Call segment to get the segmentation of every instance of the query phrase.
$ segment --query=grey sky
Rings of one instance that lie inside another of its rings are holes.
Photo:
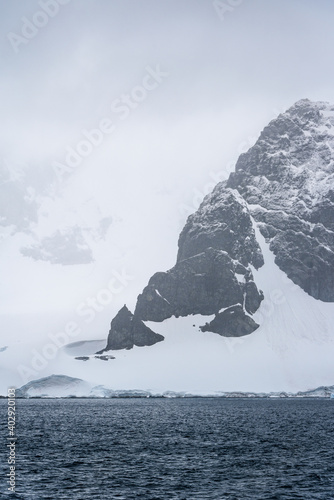
[[[100,117],[108,114],[111,101],[134,86],[141,79],[146,66],[158,64],[171,75],[165,88],[144,105],[148,119],[162,121],[171,129],[185,117],[209,113],[220,118],[221,128],[231,113],[248,124],[255,123],[254,130],[258,123],[249,113],[257,109],[264,124],[274,108],[284,107],[303,97],[327,100],[333,98],[331,52],[333,45],[332,23],[334,7],[331,1],[279,0],[245,0],[220,19],[211,0],[70,0],[68,4],[60,6],[58,14],[46,24],[28,44],[20,44],[16,55],[7,37],[9,31],[20,35],[23,17],[30,19],[41,9],[38,2],[13,0],[9,3],[2,0],[1,33],[1,79],[3,123],[7,123],[5,135],[10,147],[19,143],[25,158],[29,155],[29,140],[34,144],[41,138],[52,145],[53,150],[77,135],[82,127],[91,127]],[[210,128],[211,124],[207,121],[202,128]],[[42,147],[43,155],[47,154],[46,147]],[[239,131],[245,126],[239,123]]]
[[[120,302],[130,301],[130,306],[152,272],[172,266],[176,255],[177,237],[189,209],[194,209],[213,181],[212,172],[229,169],[243,148],[249,147],[269,120],[301,98],[334,102],[333,29],[334,3],[329,0],[221,0],[228,8],[223,20],[218,14],[211,0],[74,0],[59,6],[59,12],[26,43],[19,43],[15,52],[9,33],[20,35],[26,18],[31,21],[46,1],[1,0],[1,72],[0,81],[1,103],[1,156],[9,171],[25,171],[41,209],[29,235],[10,237],[6,242],[4,256],[10,255],[11,264],[1,269],[8,287],[2,304],[13,311],[32,308],[37,312],[55,305],[74,304],[103,285],[108,269],[123,265],[136,274],[136,279]],[[19,247],[39,244],[43,238],[52,238],[56,231],[81,225],[89,235],[103,217],[112,217],[114,224],[104,248],[95,255],[95,264],[82,270],[42,267],[43,278],[37,278],[34,270],[39,264],[19,254]],[[75,148],[84,138],[81,131],[95,129],[103,118],[109,118],[117,128],[60,183],[55,182],[53,162],[64,163],[67,148]],[[123,121],[110,107],[113,102],[142,84],[148,67],[169,73]],[[31,288],[24,286],[18,290],[23,275],[27,282],[36,276]],[[40,300],[47,282],[52,289],[51,295]]]

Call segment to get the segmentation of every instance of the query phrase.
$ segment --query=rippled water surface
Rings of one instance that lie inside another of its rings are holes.
[[[244,499],[334,499],[334,401],[322,400],[131,399],[96,400],[17,400],[17,494],[6,493],[7,487],[5,476],[8,472],[6,441],[6,422],[7,400],[1,400],[1,498],[32,500],[49,499],[83,500],[116,499],[171,500]]]

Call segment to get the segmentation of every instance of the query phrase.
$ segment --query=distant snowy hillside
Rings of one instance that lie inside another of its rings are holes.
[[[23,398],[70,398],[74,397],[83,398],[145,398],[149,397],[180,398],[191,397],[195,396],[233,398],[291,398],[295,397],[302,398],[333,398],[334,392],[334,386],[324,387],[320,387],[307,391],[295,393],[287,392],[253,393],[255,392],[215,392],[206,394],[202,394],[186,392],[176,392],[172,391],[158,392],[135,390],[125,390],[121,391],[113,390],[102,385],[93,387],[92,385],[82,380],[61,375],[52,375],[48,377],[32,381],[18,389],[16,392],[16,397]]]

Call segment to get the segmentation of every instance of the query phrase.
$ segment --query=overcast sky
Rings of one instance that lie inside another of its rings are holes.
[[[172,266],[175,260],[178,234],[187,217],[218,178],[226,175],[241,152],[249,148],[269,121],[301,98],[334,102],[333,29],[334,5],[331,0],[224,0],[215,3],[209,0],[64,0],[55,6],[54,0],[1,0],[1,77],[1,164],[13,181],[22,182],[18,193],[29,207],[29,214],[12,206],[12,217],[27,219],[15,234],[4,226],[1,272],[4,285],[1,300],[1,312],[43,312],[53,309],[71,308],[90,293],[100,289],[110,276],[110,270],[126,267],[135,278],[125,293],[115,300],[114,310],[105,313],[106,321],[126,301],[131,306],[152,273]],[[94,255],[93,263],[66,266],[35,260],[20,253],[21,245],[40,245],[44,237],[54,237],[55,231],[78,225],[87,229],[86,237]],[[99,127],[103,123],[108,130],[76,167],[66,165],[66,154],[87,138],[83,134]],[[104,244],[89,240],[101,219],[110,217],[113,221]],[[55,165],[66,166],[66,173],[57,178]],[[9,195],[5,208],[12,203]]]
[[[331,0],[222,0],[221,15],[217,13],[214,2],[207,0],[66,0],[53,19],[46,14],[46,25],[36,29],[31,39],[16,40],[14,35],[21,35],[25,22],[21,19],[36,20],[44,25],[43,17],[34,17],[48,0],[1,0],[1,25],[2,34],[1,53],[2,136],[4,153],[10,158],[18,156],[27,162],[39,160],[46,163],[51,158],[61,156],[65,147],[79,139],[81,128],[94,128],[101,118],[112,115],[110,107],[113,100],[140,84],[148,66],[157,67],[169,74],[161,85],[141,106],[140,112],[144,130],[137,130],[137,137],[146,130],[167,132],[166,142],[173,141],[175,131],[195,149],[212,135],[216,138],[203,149],[219,146],[222,157],[230,139],[242,138],[250,132],[258,134],[259,130],[273,114],[301,98],[334,100],[332,51],[334,34],[332,27],[334,8]],[[122,124],[122,132],[136,122],[134,115],[131,124]],[[149,149],[150,141],[144,136],[145,148]]]

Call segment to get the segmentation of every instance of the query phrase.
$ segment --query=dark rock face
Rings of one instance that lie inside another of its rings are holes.
[[[95,355],[94,357],[95,359],[99,359],[103,361],[108,361],[114,359],[115,359],[115,357],[110,355]]]
[[[151,330],[139,319],[130,312],[125,305],[118,313],[112,321],[108,337],[107,347],[101,352],[109,350],[130,349],[136,346],[149,346],[165,339],[163,336],[155,333]]]
[[[255,284],[250,264],[257,268],[263,265],[263,257],[256,239],[250,213],[245,202],[236,190],[222,189],[218,186],[213,193],[205,198],[198,211],[189,218],[179,240],[179,253],[175,266],[167,272],[159,272],[153,275],[148,284],[138,298],[134,316],[126,307],[122,308],[111,324],[107,349],[128,349],[136,345],[151,345],[163,339],[144,325],[143,321],[162,321],[173,316],[177,317],[197,314],[206,315],[216,314],[218,318],[220,309],[238,305],[244,312],[233,315],[235,319],[239,318],[238,336],[242,330],[247,335],[254,326],[251,321],[247,328],[239,328],[250,319],[245,313],[253,314],[259,307],[264,296]]]
[[[263,265],[263,257],[259,246],[256,240],[248,207],[244,200],[240,197],[236,191],[225,187],[225,183],[220,183],[213,191],[210,195],[206,196],[203,202],[196,213],[189,217],[186,224],[179,237],[179,248],[177,262],[181,261],[204,251],[210,247],[227,252],[231,258],[239,261],[242,265],[247,266],[251,264],[257,269]]]
[[[243,309],[239,304],[238,306],[231,307],[220,313],[209,323],[201,327],[202,332],[209,331],[214,332],[226,337],[238,337],[250,334],[256,330],[259,326],[250,316],[246,315]]]
[[[193,314],[209,315],[218,313],[220,309],[245,302],[245,308],[250,313],[254,313],[258,308],[263,298],[262,292],[257,289],[249,264],[257,268],[263,265],[263,257],[255,236],[250,214],[246,204],[236,191],[218,185],[214,192],[205,198],[198,211],[189,218],[179,238],[179,251],[176,265],[168,271],[156,273],[138,298],[135,314],[143,320],[161,321],[172,316],[185,316]]]
[[[249,208],[276,257],[275,262],[292,280],[313,297],[325,301],[334,301],[334,107],[324,103],[313,103],[307,100],[302,100],[269,124],[262,132],[258,141],[248,152],[240,156],[236,166],[236,170],[227,181],[227,186],[236,189],[249,204]]]
[[[244,296],[245,300],[244,307],[248,313],[253,314],[257,311],[264,297],[262,291],[258,291],[256,284],[253,280],[252,274],[250,278],[246,276],[246,281],[244,287]]]
[[[143,320],[160,321],[172,316],[186,316],[191,314],[214,315],[221,309],[238,303],[242,305],[245,295],[247,304],[250,308],[249,312],[253,312],[255,304],[260,304],[263,296],[257,289],[250,271],[240,264],[232,260],[226,252],[208,247],[204,252],[179,262],[170,270],[164,273],[156,273],[150,280],[148,285],[138,299],[135,314]],[[236,276],[237,269],[244,277],[244,282],[239,282]]]

